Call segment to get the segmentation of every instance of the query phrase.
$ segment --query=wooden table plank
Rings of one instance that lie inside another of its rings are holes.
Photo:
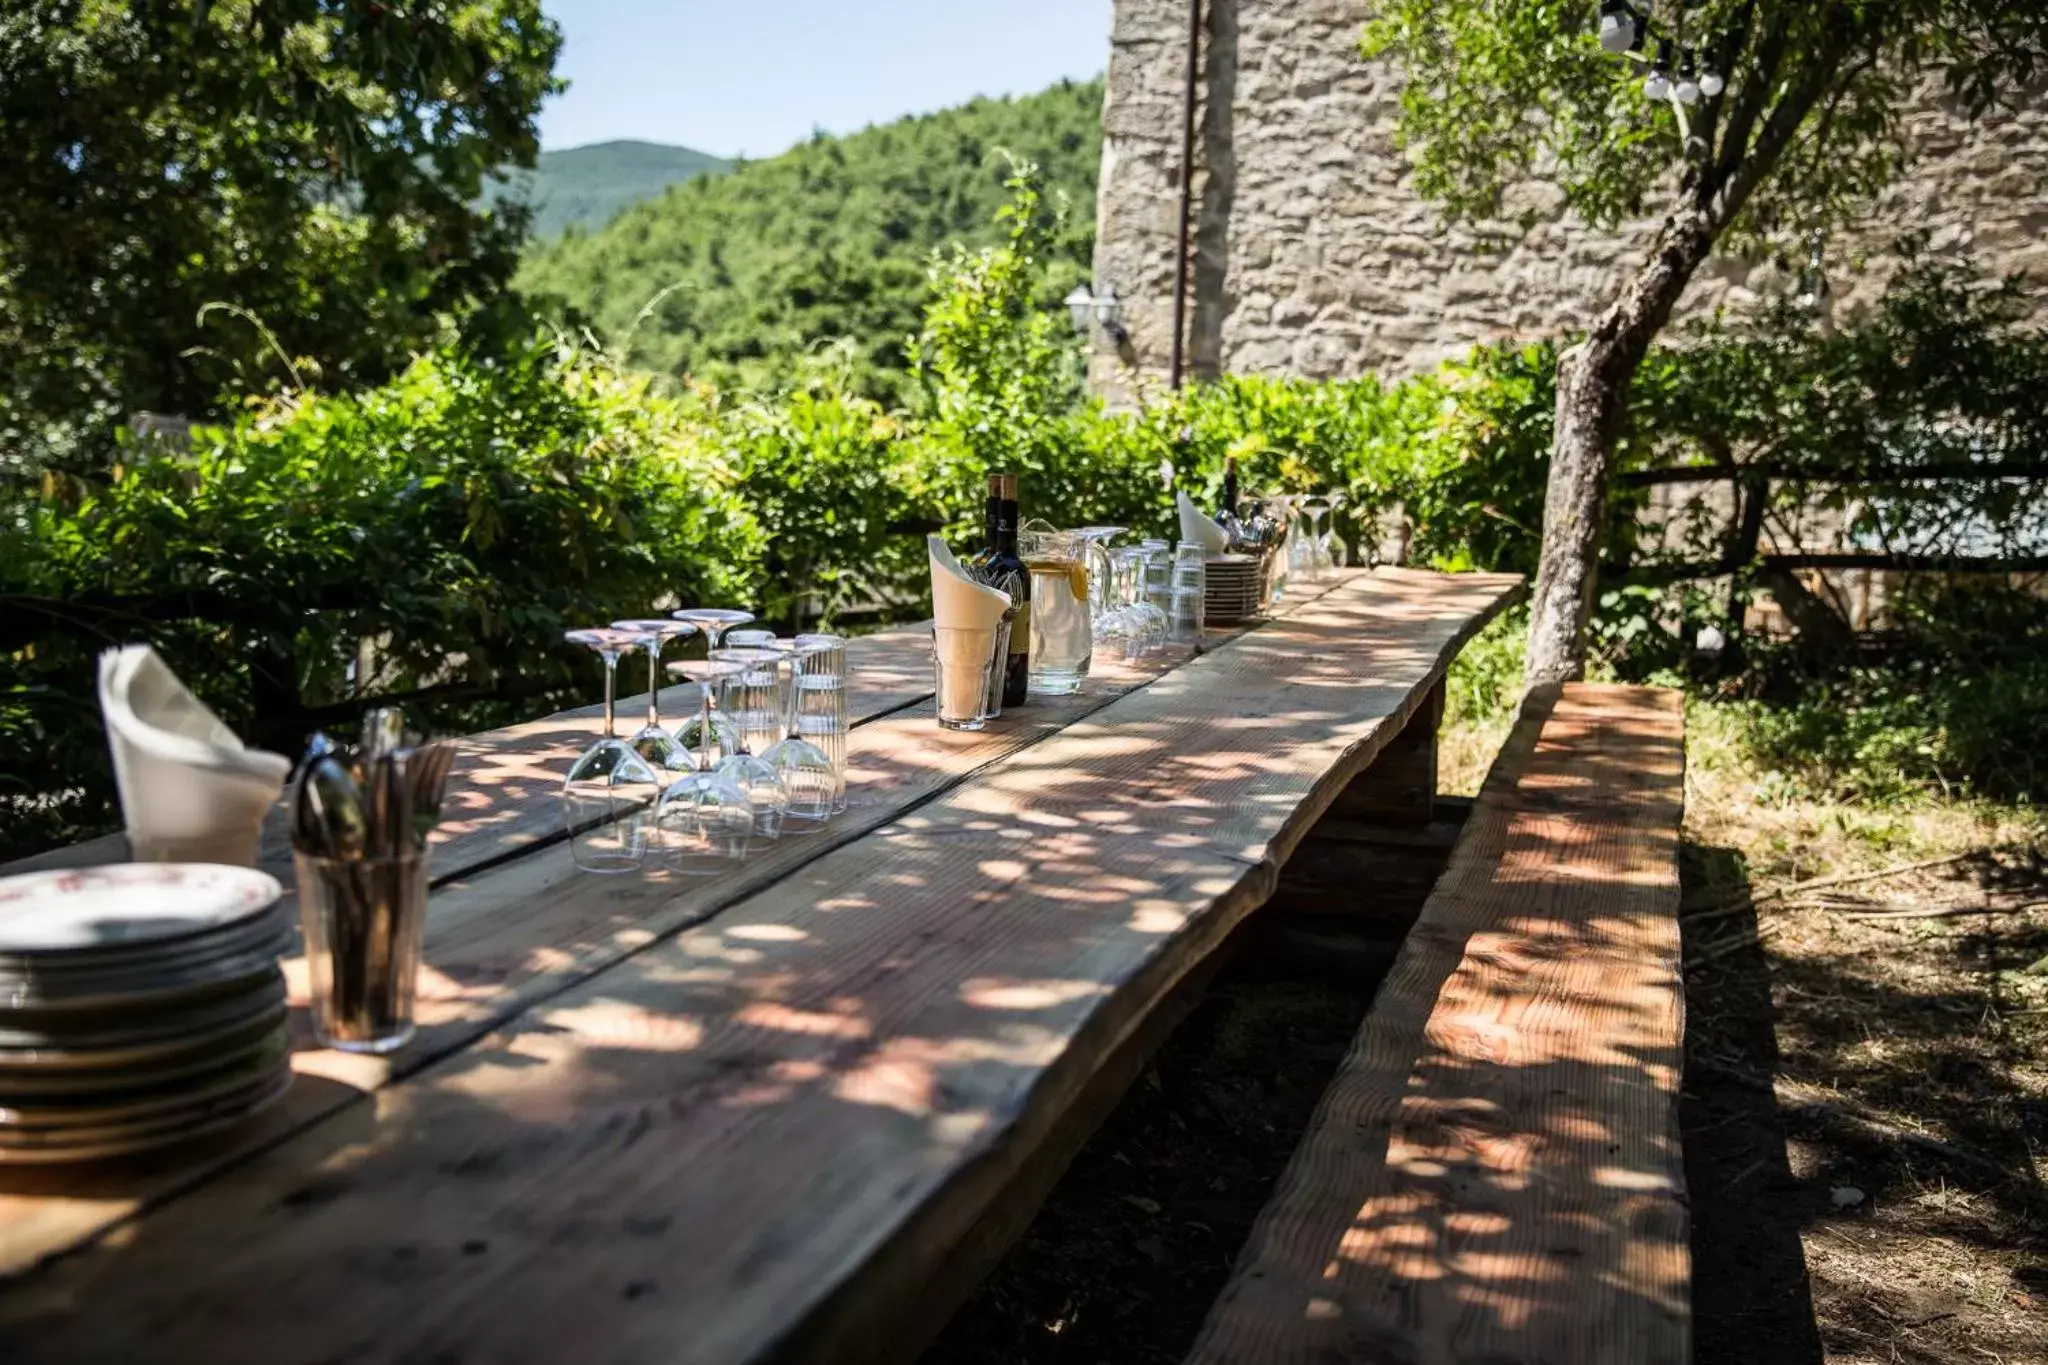
[[[602,733],[602,703],[459,739],[443,823],[433,836],[435,881],[447,881],[564,837],[558,797],[562,773]],[[913,626],[857,637],[848,642],[850,720],[856,727],[923,700],[932,693],[928,626]],[[0,865],[0,875],[119,862],[129,857],[126,835],[116,833]],[[258,863],[291,887],[294,877],[281,803],[266,822]],[[692,712],[700,702],[697,686],[686,683],[662,689],[661,712],[671,723]],[[645,692],[621,699],[616,709],[621,732],[637,730],[647,708]],[[642,659],[621,663],[622,680],[645,676]]]
[[[1276,862],[1349,768],[1363,767],[1468,632],[1510,596],[1514,580],[1381,573],[1344,587],[1034,745],[709,919],[537,1004],[482,1041],[342,1112],[0,1296],[0,1322],[27,1360],[106,1359],[146,1347],[152,1359],[623,1360],[860,1359],[902,1334],[891,1318],[1007,1184],[1102,1062],[1271,889]],[[1069,765],[1087,771],[1079,800],[1005,802]],[[1164,762],[1190,789],[1183,797],[1146,776]],[[1195,677],[1173,706],[1152,693]]]
[[[1684,766],[1682,708],[1675,692],[1575,685],[1527,712],[1437,885],[1191,1354],[1190,1365],[1321,1365],[1333,1361],[1570,1361],[1577,1365],[1682,1365],[1689,1359],[1687,1226],[1677,1110],[1683,1024],[1677,862]]]
[[[520,858],[440,884],[430,902],[416,1041],[390,1058],[361,1057],[318,1048],[304,1035],[293,1061],[301,1077],[282,1106],[224,1140],[79,1170],[0,1170],[0,1275],[22,1271],[203,1180],[391,1082],[475,1040],[534,1001],[545,998],[782,877],[1007,754],[1043,738],[1180,663],[1182,655],[1168,654],[1137,667],[1103,666],[1075,697],[1036,700],[978,733],[940,731],[925,708],[896,709],[855,730],[850,745],[849,811],[820,833],[782,839],[773,849],[716,878],[680,878],[664,873],[598,877],[575,870],[565,842],[538,843]],[[295,959],[285,964],[296,1004],[306,1000],[303,964]],[[898,676],[929,676],[929,636],[914,636],[924,647],[924,662]],[[1218,631],[1218,645],[1240,631]],[[491,745],[511,743],[500,731]]]

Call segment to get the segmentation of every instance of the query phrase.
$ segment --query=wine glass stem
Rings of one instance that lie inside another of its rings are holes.
[[[713,767],[710,756],[713,738],[713,693],[714,679],[706,678],[701,685],[702,699],[702,709],[700,725],[697,770],[701,772],[711,771]]]
[[[619,656],[618,652],[606,650],[602,655],[605,665],[604,718],[604,734],[606,738],[616,738],[615,711],[615,687],[616,669]]]
[[[654,641],[648,645],[649,669],[648,728],[658,730],[660,721],[658,696],[660,688],[659,672],[660,650],[660,641]]]

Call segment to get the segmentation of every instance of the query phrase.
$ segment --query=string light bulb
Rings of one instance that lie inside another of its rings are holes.
[[[1688,53],[1682,61],[1678,78],[1672,90],[1672,96],[1681,104],[1689,107],[1698,104],[1703,92],[1702,86],[1696,76],[1693,59]]]
[[[1700,94],[1709,99],[1716,98],[1722,94],[1725,88],[1725,80],[1720,74],[1710,69],[1702,73],[1699,82]]]
[[[1667,39],[1659,39],[1656,62],[1643,82],[1644,96],[1653,103],[1661,102],[1670,98],[1672,94],[1672,82],[1671,78],[1672,60],[1671,42]]]
[[[1641,44],[1643,25],[1639,16],[1626,0],[1602,0],[1599,8],[1598,32],[1601,45],[1610,54],[1620,56],[1638,48]]]

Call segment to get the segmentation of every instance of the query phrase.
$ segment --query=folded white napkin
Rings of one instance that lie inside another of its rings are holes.
[[[150,646],[138,645],[105,652],[100,658],[99,693],[132,855],[138,861],[255,864],[261,822],[280,794],[292,766],[287,757],[249,748],[181,683]]]
[[[1217,522],[1196,508],[1185,492],[1176,491],[1176,500],[1179,516],[1182,542],[1200,545],[1207,556],[1225,553],[1228,545],[1228,535]]]
[[[993,631],[1013,604],[1009,593],[977,582],[968,575],[939,535],[928,535],[928,548],[931,565],[935,626],[952,629],[985,629]]]

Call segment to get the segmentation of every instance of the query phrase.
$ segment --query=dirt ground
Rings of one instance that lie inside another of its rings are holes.
[[[1784,785],[1747,767],[1704,712],[1691,728],[1682,923],[1687,967],[1687,1068],[1681,1112],[1693,1216],[1695,1338],[1698,1365],[2048,1364],[2048,974],[2021,970],[2048,957],[2048,822],[2037,812],[1953,800],[1879,811],[1783,796]],[[1255,954],[1226,972],[1079,1156],[1025,1236],[924,1356],[928,1365],[1145,1365],[1182,1359],[1366,1007],[1372,984],[1289,981]],[[1443,786],[1470,792],[1506,726],[1495,723],[1445,737]]]
[[[2048,1362],[2048,978],[2022,970],[2048,956],[2048,846],[2038,814],[1974,803],[1929,801],[1908,809],[1874,810],[1764,796],[1775,786],[1715,746],[1712,725],[1695,723],[1689,775],[1684,926],[1689,1011],[1683,1119],[1693,1208],[1697,1360],[1863,1365],[1867,1362]]]

